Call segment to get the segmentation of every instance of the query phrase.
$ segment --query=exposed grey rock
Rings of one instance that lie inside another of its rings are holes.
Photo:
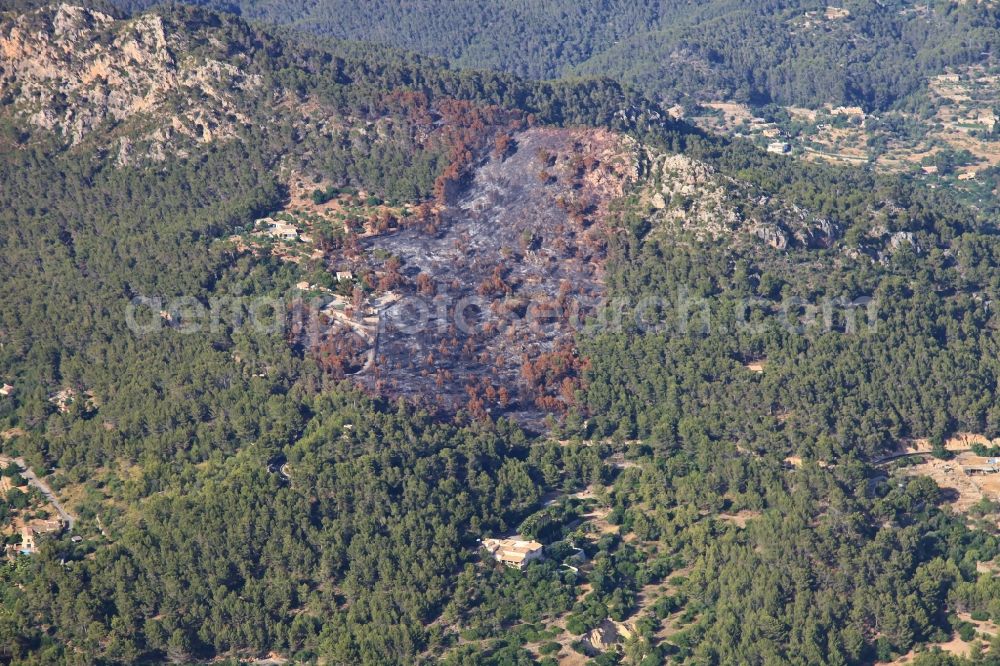
[[[238,125],[249,121],[240,111],[241,95],[262,85],[259,76],[248,74],[235,65],[202,57],[186,57],[179,60],[173,54],[190,52],[184,36],[168,31],[161,16],[149,14],[126,20],[117,20],[100,12],[63,3],[11,18],[0,24],[0,96],[12,99],[15,111],[36,127],[58,133],[69,146],[81,143],[97,128],[130,122],[138,125],[136,134],[150,144],[148,150],[139,150],[136,144],[116,148],[119,162],[176,153],[179,145],[206,142],[233,136]],[[169,136],[163,131],[163,124],[173,129]]]
[[[759,238],[773,248],[779,250],[785,250],[788,246],[788,238],[784,231],[777,225],[770,223],[759,223],[753,227],[753,233]]]

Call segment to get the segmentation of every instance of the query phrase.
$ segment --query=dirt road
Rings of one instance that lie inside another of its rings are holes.
[[[63,522],[67,524],[67,529],[71,531],[75,524],[76,518],[70,514],[60,502],[58,498],[50,487],[29,468],[23,458],[13,458],[0,455],[0,462],[9,464],[14,462],[20,469],[21,475],[28,481],[29,485],[33,486],[39,490],[49,503],[50,502],[56,510]]]

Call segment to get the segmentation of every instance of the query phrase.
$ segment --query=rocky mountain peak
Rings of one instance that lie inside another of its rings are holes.
[[[168,27],[162,16],[152,13],[121,21],[96,10],[68,4],[61,4],[0,19],[0,101],[14,111],[15,118],[31,127],[57,132],[69,146],[81,143],[101,125],[111,130],[127,124],[127,130],[118,132],[115,143],[121,163],[145,157],[156,159],[191,142],[204,142],[233,135],[239,124],[248,121],[240,111],[244,92],[260,87],[260,76],[248,74],[231,63],[202,56],[190,56],[189,37]]]

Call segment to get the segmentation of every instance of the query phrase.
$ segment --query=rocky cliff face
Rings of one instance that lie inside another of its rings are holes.
[[[0,18],[0,102],[28,125],[58,133],[68,146],[84,142],[99,126],[111,129],[125,125],[129,131],[118,132],[113,148],[120,162],[164,158],[169,152],[184,151],[184,146],[230,136],[249,119],[240,111],[245,95],[261,87],[261,79],[228,62],[190,55],[189,37],[170,30],[159,15],[148,14],[129,20],[118,20],[94,10],[63,4],[25,14]]]
[[[748,184],[718,172],[710,166],[681,154],[668,155],[649,153],[647,160],[650,165],[651,184],[648,194],[651,206],[658,211],[654,216],[662,222],[658,227],[664,233],[683,229],[701,240],[731,237],[734,232],[748,235],[777,249],[830,247],[842,233],[837,224],[800,207],[756,192]]]

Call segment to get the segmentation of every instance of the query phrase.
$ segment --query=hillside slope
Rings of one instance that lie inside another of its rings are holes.
[[[519,0],[398,2],[339,0],[305,4],[291,0],[250,0],[216,5],[238,8],[245,16],[343,38],[370,41],[442,56],[464,67],[499,69],[534,78],[598,73],[641,85],[647,92],[675,101],[723,99],[815,107],[826,103],[856,105],[880,111],[923,87],[927,77],[942,73],[947,66],[989,62],[994,57],[1000,26],[1000,8],[993,2],[920,3],[904,0],[876,3],[852,0],[835,7],[813,0],[796,0],[792,2],[715,0],[705,3],[670,0],[637,3],[614,0],[536,3]],[[146,5],[122,1],[122,6],[133,8]]]
[[[1000,241],[995,225],[942,192],[862,171],[802,164],[668,122],[659,106],[607,79],[538,83],[499,74],[448,70],[438,61],[361,44],[323,46],[202,8],[172,6],[132,17],[61,4],[0,14],[0,447],[4,456],[23,457],[77,519],[71,533],[49,528],[46,499],[21,491],[15,469],[5,468],[0,528],[10,547],[0,569],[0,660],[12,663],[211,663],[275,659],[334,664],[542,664],[583,659],[628,663],[873,663],[989,629],[1000,605],[992,569],[1000,552],[994,504],[961,501],[886,454],[921,440],[926,450],[968,431],[981,446],[1000,436],[1000,357],[997,353]],[[515,535],[539,540],[546,556],[520,572],[497,563],[479,540]],[[36,553],[19,554],[29,527],[38,527]],[[391,314],[421,313],[421,327]]]

